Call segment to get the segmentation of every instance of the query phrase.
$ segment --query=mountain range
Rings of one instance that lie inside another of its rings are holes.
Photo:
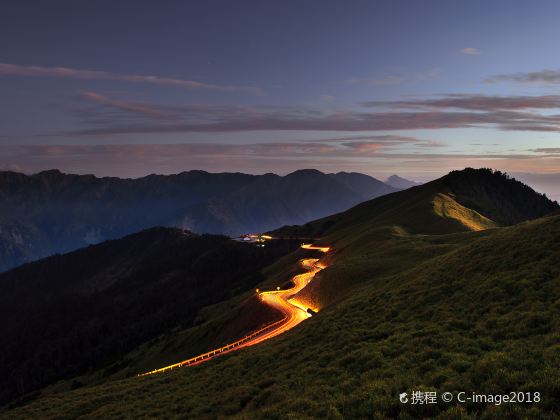
[[[275,174],[253,175],[238,173],[210,173],[202,171],[191,171],[169,176],[152,175],[137,179],[99,178],[92,175],[78,175],[64,174],[57,170],[49,170],[30,176],[13,172],[0,172],[0,271],[46,256],[69,251],[105,240],[114,239],[154,226],[177,227],[199,233],[210,233],[234,236],[265,231],[287,224],[299,224],[346,209],[360,202],[397,190],[372,177],[357,173],[325,174],[316,170],[300,170],[281,177]]]
[[[342,212],[297,226],[286,226],[269,233],[277,238],[261,249],[218,236],[200,236],[177,229],[153,229],[60,256],[52,257],[0,274],[0,282],[8,292],[2,299],[2,334],[11,345],[5,348],[3,387],[10,387],[11,409],[0,414],[7,418],[141,416],[185,416],[191,418],[319,418],[554,418],[560,414],[557,398],[560,280],[560,206],[503,173],[486,169],[457,170],[435,181],[375,198]],[[297,262],[311,252],[293,248],[303,237],[316,239],[316,244],[330,246],[332,251],[321,257],[326,267],[295,297],[316,309],[314,316],[279,337],[202,364],[140,379],[134,375],[211,349],[238,338],[265,320],[272,320],[279,315],[259,303],[253,290],[283,288],[297,271]],[[539,404],[436,404],[417,407],[400,403],[399,394],[418,390],[506,394],[513,390],[540,394]],[[104,348],[102,360],[94,356]]]

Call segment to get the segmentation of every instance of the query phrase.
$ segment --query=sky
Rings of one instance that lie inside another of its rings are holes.
[[[395,173],[419,181],[436,178],[451,170],[466,167],[490,167],[512,173],[539,174],[549,180],[560,172],[560,57],[558,51],[560,4],[556,1],[458,1],[375,0],[189,1],[99,0],[90,2],[9,0],[0,3],[0,168],[28,172],[57,168],[66,172],[133,177],[154,173],[170,174],[198,168],[212,172],[287,173],[300,168],[316,168],[325,172],[356,171],[383,178]]]

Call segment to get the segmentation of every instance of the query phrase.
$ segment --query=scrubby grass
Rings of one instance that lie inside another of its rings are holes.
[[[206,364],[151,377],[110,382],[103,385],[45,397],[27,406],[4,414],[9,418],[24,417],[128,417],[161,416],[191,418],[217,418],[227,416],[239,418],[415,418],[422,417],[490,419],[501,418],[553,418],[559,416],[560,372],[560,220],[559,216],[483,232],[434,236],[424,235],[407,236],[395,228],[377,231],[372,230],[357,236],[357,242],[338,240],[340,251],[333,266],[321,273],[325,283],[337,284],[348,292],[339,296],[325,295],[325,308],[315,316],[288,333],[257,346],[216,359]],[[506,393],[512,391],[539,391],[543,397],[539,404],[440,404],[424,406],[402,405],[398,399],[398,393],[413,390],[461,391],[487,393]]]

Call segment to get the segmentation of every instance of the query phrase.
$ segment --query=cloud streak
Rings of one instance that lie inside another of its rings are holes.
[[[250,112],[241,113],[235,116],[224,115],[219,111],[211,111],[196,122],[189,115],[185,117],[186,121],[181,123],[147,123],[121,124],[117,121],[108,124],[65,133],[71,135],[83,135],[147,133],[208,132],[274,131],[377,131],[450,128],[471,127],[494,124],[502,124],[504,128],[517,121],[516,116],[481,114],[462,112],[445,113],[441,112],[356,113],[329,113],[319,116],[313,116],[306,118],[305,115],[293,116],[280,113]],[[525,116],[519,116],[519,123],[526,121]],[[538,128],[535,124],[534,129]]]
[[[262,90],[256,87],[248,86],[223,85],[211,84],[197,81],[150,75],[124,74],[93,70],[61,67],[26,66],[4,63],[0,63],[0,76],[50,77],[86,80],[115,81],[134,83],[139,83],[173,87],[190,90],[205,90],[231,92],[242,91],[257,94],[262,94]]]
[[[537,109],[560,108],[560,95],[530,96],[492,96],[472,94],[450,94],[443,97],[419,100],[397,101],[374,101],[364,102],[363,105],[369,107],[386,107],[404,109],[455,109],[485,111],[518,110]]]
[[[560,148],[537,148],[532,150],[537,153],[556,154],[560,154]]]
[[[405,75],[389,75],[382,77],[355,77],[348,80],[347,82],[351,84],[357,84],[365,86],[376,87],[398,85],[406,83],[417,82],[436,79],[440,77],[441,71],[437,68],[424,72],[403,76]]]
[[[560,70],[551,70],[548,69],[544,70],[531,72],[495,75],[485,80],[489,83],[504,82],[531,83],[540,84],[560,84]]]
[[[81,97],[89,101],[93,102],[105,107],[109,107],[121,111],[144,115],[153,118],[158,118],[168,119],[176,117],[176,113],[159,108],[159,107],[139,102],[134,102],[114,99],[102,94],[94,92],[82,92]]]
[[[390,75],[385,77],[377,78],[353,78],[349,80],[349,83],[354,84],[358,84],[375,87],[378,86],[388,86],[402,84],[405,80],[402,76]]]
[[[480,55],[481,53],[477,48],[471,47],[465,47],[460,50],[461,53],[467,55]]]
[[[400,101],[373,101],[361,103],[362,107],[353,110],[333,111],[309,107],[265,106],[196,105],[168,106],[116,99],[96,92],[85,92],[80,96],[95,107],[72,109],[84,128],[55,135],[99,135],[145,133],[215,132],[272,131],[329,131],[364,132],[426,129],[440,129],[490,127],[505,131],[534,131],[551,132],[560,131],[560,114],[551,112],[560,108],[560,95],[532,96],[494,96],[455,94],[434,98]]]

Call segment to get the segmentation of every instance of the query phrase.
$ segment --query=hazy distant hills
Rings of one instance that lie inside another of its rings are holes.
[[[117,370],[121,378],[138,372],[141,366],[162,366],[192,353],[196,346],[208,344],[217,331],[228,331],[242,317],[252,313],[244,304],[252,290],[205,309],[202,322],[188,330],[167,330],[166,334],[149,339],[145,327],[165,318],[157,304],[180,309],[182,287],[194,286],[188,279],[184,285],[178,280],[190,272],[179,267],[173,256],[186,254],[195,261],[182,263],[215,280],[218,270],[213,258],[223,258],[224,267],[239,259],[244,266],[254,258],[257,270],[266,262],[226,239],[204,239],[209,255],[186,246],[191,240],[171,231],[172,242],[157,239],[161,231],[148,232],[27,265],[0,275],[0,281],[19,291],[6,295],[4,304],[27,326],[21,333],[13,330],[3,334],[22,338],[30,350],[38,337],[64,337],[62,346],[56,339],[49,346],[19,356],[19,370],[42,365],[45,350],[63,367],[66,353],[77,347],[97,345],[117,357],[122,344],[97,323],[83,324],[80,301],[66,298],[74,283],[81,292],[86,284],[106,284],[106,303],[112,301],[120,320],[137,313],[136,298],[147,302],[146,319],[121,328],[119,337],[136,331],[149,341],[108,367],[92,366],[87,376],[76,378],[76,385],[97,385],[65,394],[44,395],[26,407],[4,413],[6,418],[130,416],[154,416],[175,413],[191,418],[279,418],[283,417],[418,418],[417,407],[400,403],[397,395],[421,387],[432,390],[507,394],[513,389],[542,394],[540,404],[465,405],[435,404],[425,407],[420,415],[432,418],[493,418],[558,417],[558,342],[560,287],[560,220],[558,204],[503,174],[486,169],[457,170],[435,181],[368,201],[341,213],[302,225],[278,230],[281,235],[316,235],[333,249],[323,257],[327,266],[299,293],[300,301],[312,302],[318,313],[282,336],[204,364],[145,379],[109,380]],[[264,282],[228,280],[239,293],[245,287],[271,288],[283,285],[305,250],[287,254],[263,270]],[[57,315],[76,312],[81,316],[63,318],[65,323],[44,321],[50,304]],[[61,392],[75,386],[70,374]],[[93,300],[83,307],[99,315]],[[205,293],[206,281],[198,284],[195,293]],[[124,271],[115,277],[110,268],[123,266]],[[64,336],[63,331],[78,331],[77,335]],[[282,253],[265,247],[254,250]],[[20,384],[13,374],[12,386]],[[118,281],[103,283],[107,277]],[[223,284],[216,280],[209,287]]]
[[[554,200],[560,201],[560,173],[556,172],[557,173],[546,173],[542,174],[528,173],[512,173],[515,178],[534,187],[540,191],[546,192],[549,197]]]
[[[90,175],[65,175],[56,169],[29,176],[12,172],[0,172],[0,270],[58,252],[66,252],[89,244],[119,237],[154,226],[167,226],[178,227],[200,233],[212,233],[232,235],[263,231],[289,224],[298,224],[344,210],[358,203],[397,190],[372,177],[356,173],[325,174],[316,170],[301,170],[282,177],[274,174],[252,175],[237,173],[209,173],[202,171],[192,171],[168,176],[152,175],[137,179],[100,178]]]

